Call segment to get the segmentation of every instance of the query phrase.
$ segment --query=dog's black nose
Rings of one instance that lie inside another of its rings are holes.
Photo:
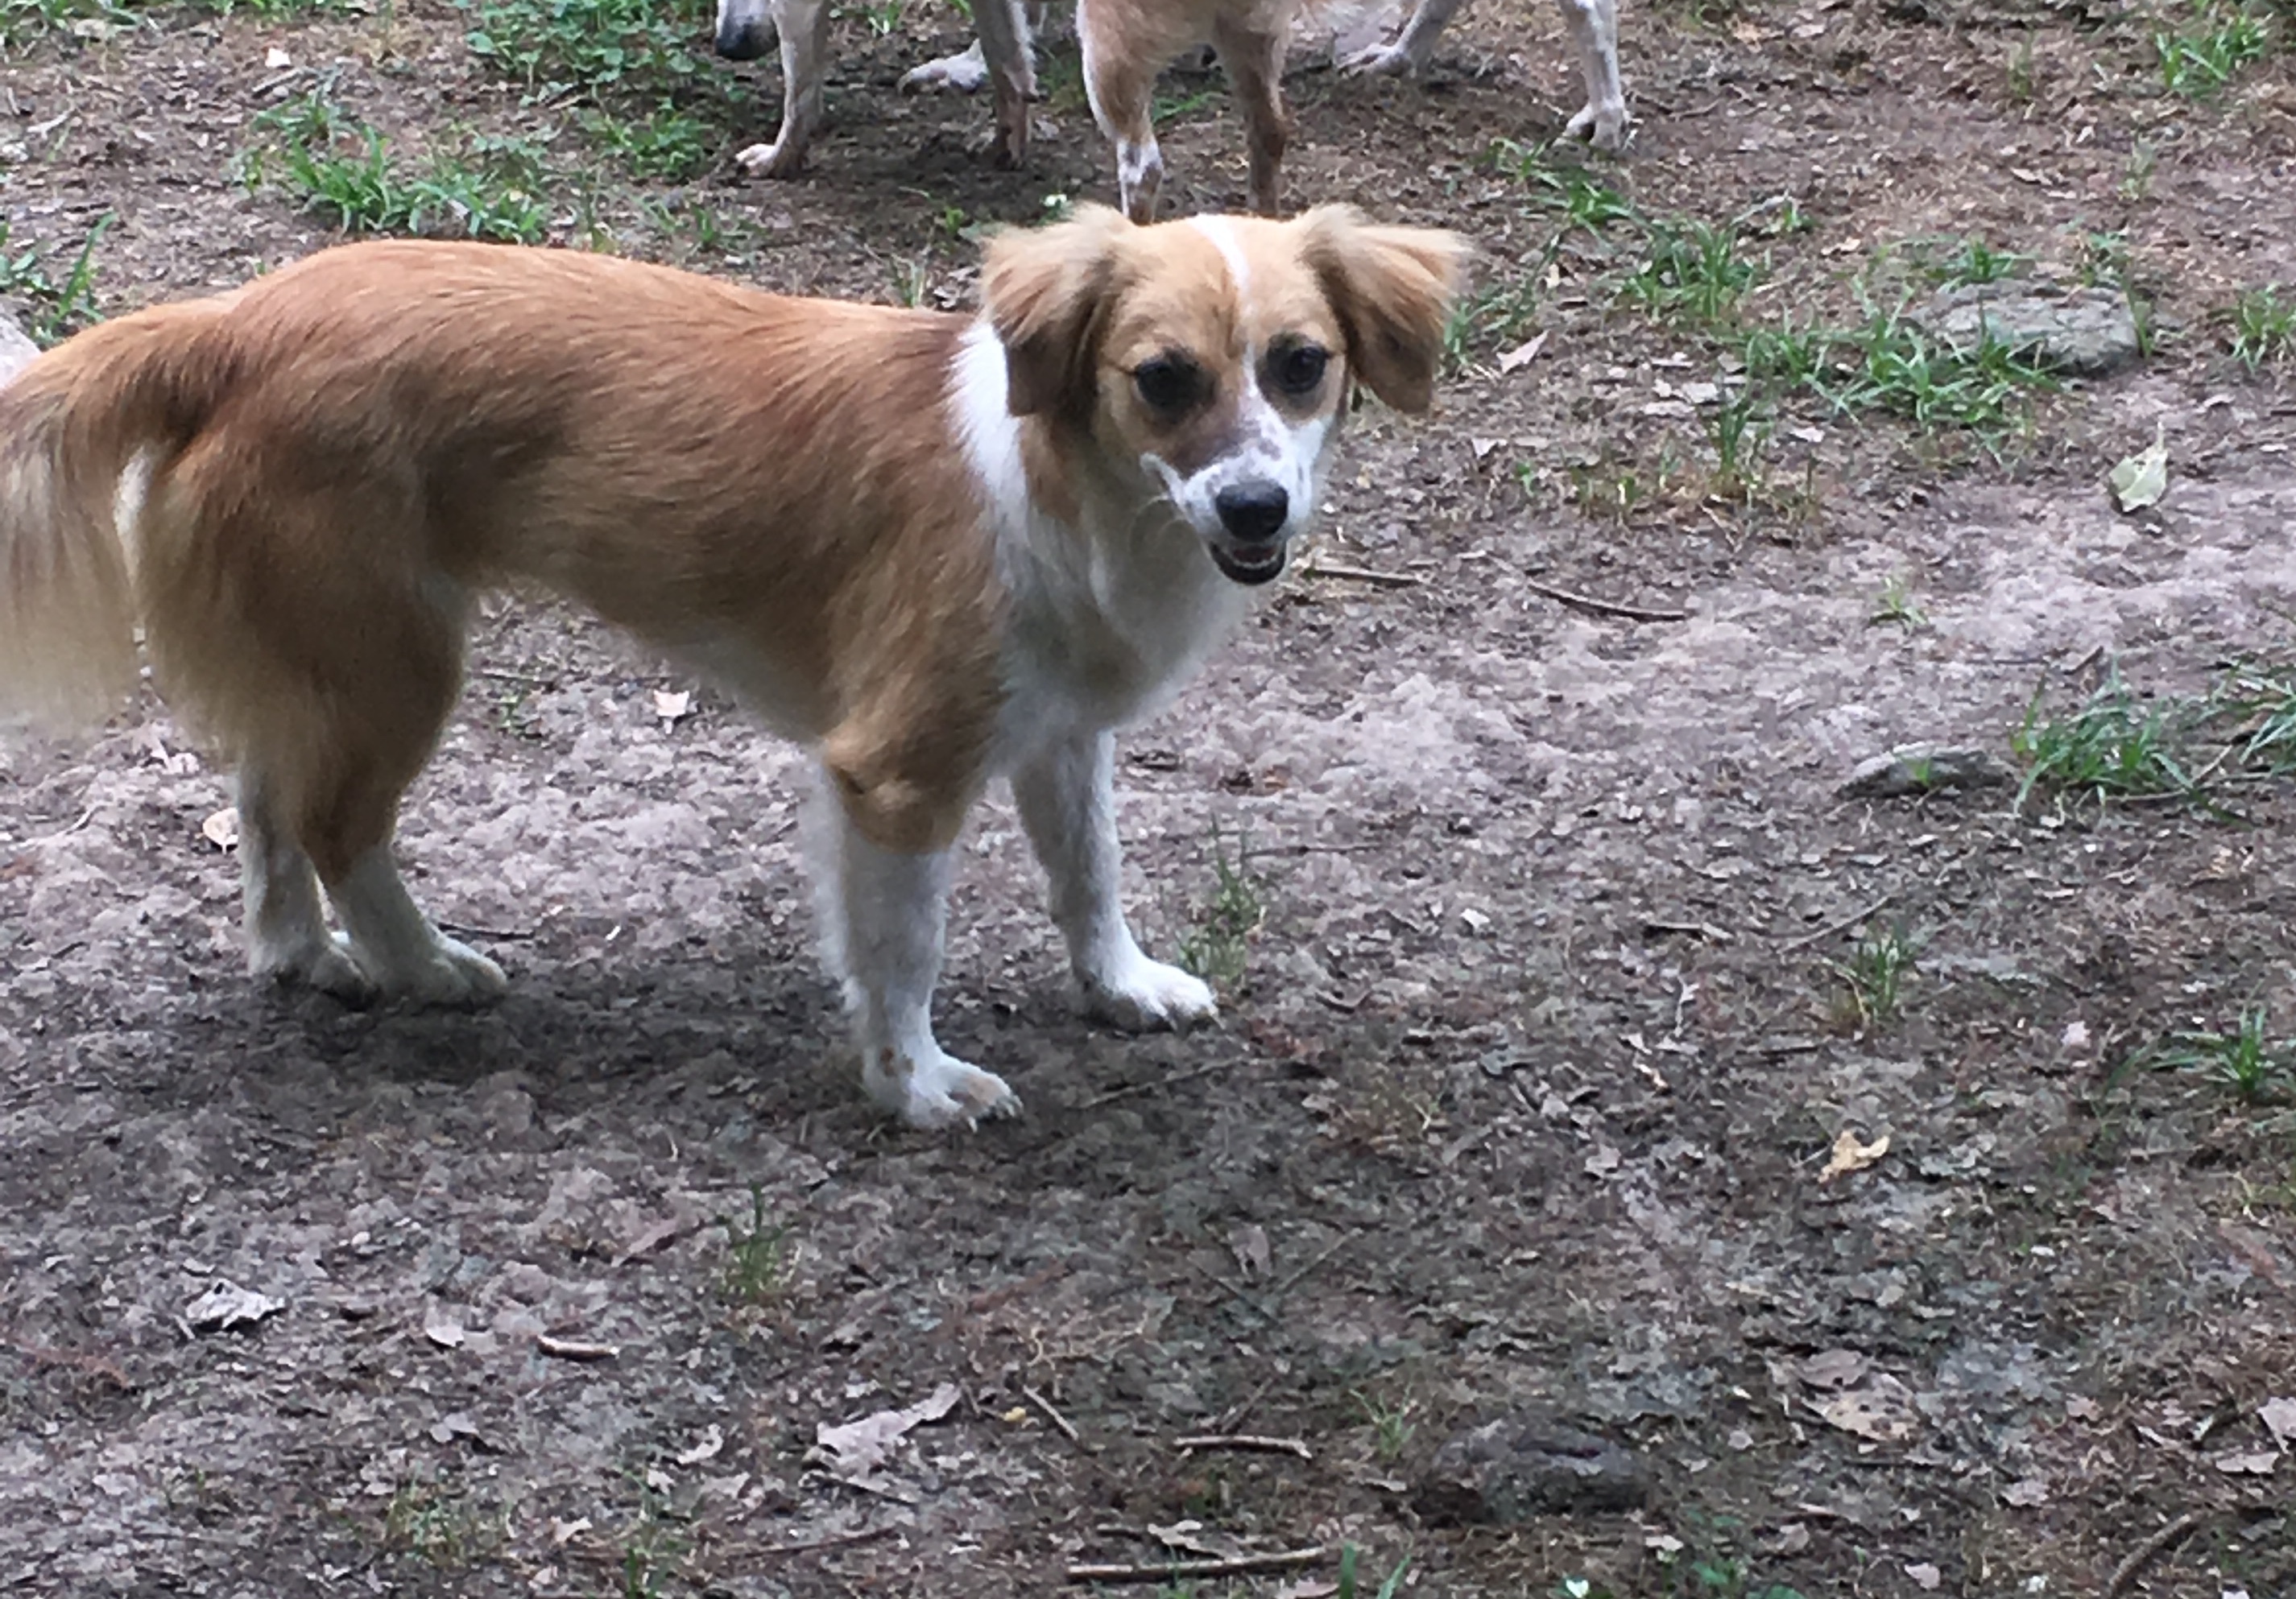
[[[1254,480],[1220,488],[1215,497],[1215,507],[1226,529],[1239,540],[1253,542],[1271,541],[1282,532],[1289,515],[1288,494],[1283,486],[1268,480]]]
[[[730,60],[745,62],[758,59],[765,53],[769,37],[766,29],[754,22],[729,22],[716,33],[715,50],[719,56]]]

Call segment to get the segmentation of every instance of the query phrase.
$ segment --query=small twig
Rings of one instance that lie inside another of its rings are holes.
[[[1308,1446],[1301,1439],[1249,1434],[1209,1434],[1180,1438],[1174,1440],[1174,1446],[1186,1453],[1201,1449],[1231,1449],[1242,1451],[1292,1454],[1304,1460],[1312,1460],[1313,1456]]]
[[[1228,1062],[1217,1061],[1185,1072],[1152,1078],[1112,1089],[1083,1103],[1078,1109],[1081,1111],[1090,1111],[1134,1095],[1200,1078],[1226,1068]]]
[[[1070,1582],[1168,1582],[1176,1578],[1213,1578],[1292,1569],[1317,1563],[1325,1558],[1325,1547],[1320,1545],[1295,1550],[1196,1561],[1174,1561],[1153,1564],[1100,1564],[1070,1565],[1065,1571]]]
[[[2180,1515],[2144,1539],[2116,1567],[2103,1588],[2101,1599],[2115,1599],[2147,1563],[2208,1519],[2210,1512],[2194,1509]]]
[[[536,1341],[537,1349],[544,1354],[576,1362],[599,1362],[616,1358],[619,1352],[618,1346],[562,1339],[545,1333],[537,1335]]]
[[[1281,1297],[1335,1254],[1356,1236],[1350,1232],[1343,1234],[1317,1255],[1280,1281],[1271,1292],[1271,1297]]]
[[[1424,586],[1426,579],[1417,575],[1385,572],[1349,566],[1327,564],[1316,559],[1300,568],[1300,576],[1309,578],[1324,578],[1361,582],[1377,586],[1398,588]]]
[[[1215,1423],[1216,1430],[1224,1432],[1234,1428],[1272,1388],[1278,1379],[1274,1374],[1264,1381],[1242,1400],[1218,1417]]]
[[[1043,1414],[1051,1423],[1073,1444],[1080,1447],[1085,1447],[1078,1431],[1045,1396],[1032,1388],[1024,1386],[1021,1390],[1024,1398]]]
[[[1704,922],[1678,922],[1647,917],[1644,923],[1645,934],[1679,934],[1719,943],[1731,942],[1734,937],[1727,931]]]
[[[457,937],[482,939],[491,942],[508,942],[533,940],[540,935],[535,931],[503,930],[442,921],[437,924],[440,931]]]
[[[1531,578],[1524,578],[1525,584],[1534,591],[1568,605],[1600,614],[1641,621],[1658,622],[1684,621],[1689,619],[1691,613],[1684,610],[1644,608],[1604,600],[1568,590]]]
[[[1853,914],[1824,926],[1815,931],[1780,944],[1777,947],[1778,954],[1788,953],[1818,942],[1850,929],[1885,908],[1894,901],[1897,895],[1893,892],[1885,895]]]
[[[744,1552],[763,1557],[796,1554],[829,1548],[852,1545],[877,1538],[899,1530],[896,1523],[884,1523],[857,1530],[787,1544],[770,1546]]]

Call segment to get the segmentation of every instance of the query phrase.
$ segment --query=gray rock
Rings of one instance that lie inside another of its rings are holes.
[[[1641,1505],[1650,1488],[1645,1469],[1633,1455],[1607,1440],[1577,1431],[1546,1412],[1526,1409],[1477,1425],[1455,1435],[1439,1447],[1416,1487],[1414,1502],[1420,1514],[1434,1524],[1489,1523],[1518,1524],[1541,1515],[1617,1512]]]
[[[4,385],[39,354],[37,346],[14,320],[4,312],[0,312],[0,385]]]
[[[1836,791],[1839,797],[1849,799],[1893,798],[1957,790],[2007,786],[2014,782],[2014,775],[2005,763],[1984,750],[1945,747],[1932,744],[1913,744],[1865,759]]]
[[[2068,376],[2100,376],[2119,369],[2141,354],[2138,329],[2124,295],[2101,287],[2062,289],[2043,283],[2004,282],[1956,286],[1941,291],[1911,319],[1928,332],[1964,349],[1973,348],[1988,339]]]

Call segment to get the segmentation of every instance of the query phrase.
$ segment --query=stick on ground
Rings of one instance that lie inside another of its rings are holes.
[[[1145,1582],[1166,1583],[1183,1578],[1223,1577],[1292,1569],[1316,1563],[1326,1557],[1324,1546],[1317,1546],[1295,1550],[1218,1559],[1168,1562],[1155,1564],[1086,1564],[1068,1566],[1066,1575],[1070,1582]]]
[[[1598,614],[1650,622],[1682,621],[1689,619],[1690,611],[1675,609],[1653,609],[1625,604],[1580,594],[1527,578],[1524,584],[1534,591],[1568,605]]]

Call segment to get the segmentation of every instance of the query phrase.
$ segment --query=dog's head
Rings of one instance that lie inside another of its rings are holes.
[[[1005,234],[990,243],[983,275],[984,315],[1006,350],[1010,410],[1088,436],[1101,455],[1134,465],[1147,491],[1169,501],[1229,579],[1261,585],[1283,570],[1290,539],[1312,519],[1325,458],[1356,382],[1397,409],[1418,413],[1430,406],[1465,242],[1449,233],[1371,225],[1350,208],[1331,206],[1284,221],[1215,216],[1140,227],[1104,207],[1082,207],[1071,220],[1033,232]]]

